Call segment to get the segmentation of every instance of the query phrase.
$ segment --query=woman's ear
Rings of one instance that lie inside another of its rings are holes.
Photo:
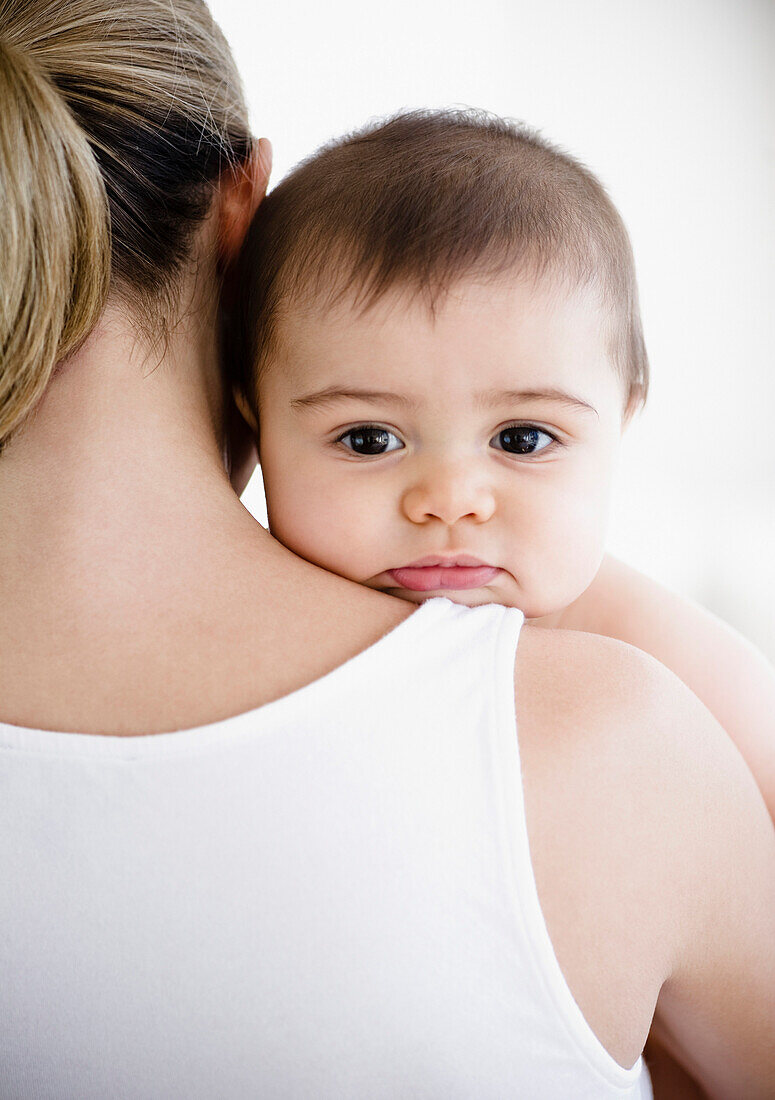
[[[236,258],[254,215],[266,192],[272,164],[272,148],[268,139],[262,137],[254,145],[248,159],[224,172],[220,179],[218,232],[219,238],[219,259],[225,268]]]

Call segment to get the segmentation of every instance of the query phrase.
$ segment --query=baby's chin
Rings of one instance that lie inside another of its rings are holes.
[[[474,607],[490,604],[516,608],[524,612],[526,620],[536,620],[538,625],[562,626],[561,618],[569,603],[578,596],[579,592],[564,590],[545,590],[541,593],[525,591],[510,573],[496,577],[494,583],[472,588],[444,588],[421,591],[385,584],[386,574],[382,573],[367,579],[358,579],[350,574],[349,578],[367,587],[418,605],[435,598],[443,598],[462,606]]]
[[[516,608],[523,611],[525,618],[537,625],[549,627],[560,627],[564,625],[563,614],[568,604],[555,605],[551,600],[539,603],[523,593],[511,593],[490,589],[486,587],[464,590],[446,589],[419,591],[372,585],[367,585],[385,593],[418,605],[435,598],[444,598],[459,605],[471,607],[493,604]]]
[[[503,606],[518,607],[518,603],[514,599],[509,600],[505,593],[494,592],[485,587],[465,590],[443,589],[420,592],[392,587],[379,589],[388,594],[416,604],[421,604],[430,599],[439,598],[445,598],[456,604],[472,607],[488,604],[499,604]]]

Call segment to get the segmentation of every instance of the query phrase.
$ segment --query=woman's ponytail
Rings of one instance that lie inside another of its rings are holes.
[[[103,178],[87,138],[61,96],[37,62],[20,44],[10,41],[0,25],[0,288],[0,448],[39,401],[58,361],[71,352],[91,331],[104,305],[110,280],[110,235],[108,206]]]
[[[56,365],[90,333],[104,306],[108,289],[132,314],[140,331],[159,339],[174,321],[183,274],[189,271],[198,230],[208,215],[222,173],[247,161],[253,147],[244,99],[233,58],[204,0],[0,0],[0,447],[41,398]]]

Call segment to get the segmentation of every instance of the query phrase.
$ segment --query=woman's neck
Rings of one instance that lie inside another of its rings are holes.
[[[179,326],[165,344],[163,357],[139,341],[128,320],[118,308],[109,310],[83,347],[58,369],[41,404],[0,455],[0,575],[5,576],[37,549],[51,559],[73,558],[87,565],[91,547],[102,562],[112,539],[127,552],[133,544],[163,543],[166,535],[179,546],[180,522],[198,527],[197,516],[241,509],[230,487],[224,466],[222,420],[223,397],[217,362],[214,323]]]

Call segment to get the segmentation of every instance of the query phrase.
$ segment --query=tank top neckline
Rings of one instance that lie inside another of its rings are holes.
[[[170,755],[209,747],[227,737],[256,734],[255,725],[283,718],[289,712],[303,708],[313,708],[343,689],[351,678],[366,673],[377,661],[381,662],[419,630],[426,628],[450,609],[457,611],[461,606],[444,597],[434,597],[425,601],[410,615],[370,645],[322,676],[283,696],[240,713],[196,726],[137,735],[97,734],[26,727],[0,721],[0,751],[9,750],[63,756],[109,756],[126,760],[152,755]]]

